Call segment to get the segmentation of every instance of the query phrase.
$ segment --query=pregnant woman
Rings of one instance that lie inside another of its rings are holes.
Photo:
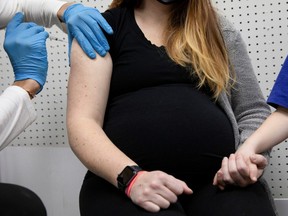
[[[222,158],[233,153],[266,118],[270,113],[259,87],[243,42],[238,31],[226,20],[215,12],[209,0],[158,1],[154,0],[114,0],[107,11],[103,15],[114,30],[114,34],[108,37],[111,49],[109,55],[92,60],[87,58],[76,42],[73,43],[71,57],[71,70],[68,89],[67,125],[70,145],[75,154],[89,170],[82,185],[80,196],[80,207],[81,215],[133,216],[165,216],[238,216],[242,215],[257,216],[275,216],[267,191],[261,181],[244,188],[232,186],[223,191],[212,185],[214,175],[221,166]]]

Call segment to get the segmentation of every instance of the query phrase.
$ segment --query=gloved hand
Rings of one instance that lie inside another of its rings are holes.
[[[4,48],[8,55],[12,64],[16,81],[28,79],[32,79],[38,82],[40,86],[38,93],[41,91],[46,81],[48,66],[46,44],[46,40],[48,37],[48,33],[43,29],[45,28],[39,26],[34,23],[23,23],[23,19],[24,15],[21,13],[17,13],[9,23],[7,26],[4,43]]]
[[[97,57],[95,53],[94,50],[101,56],[105,56],[107,52],[110,48],[105,36],[102,31],[102,29],[109,34],[113,34],[113,31],[109,24],[105,20],[97,9],[89,7],[86,7],[81,4],[71,4],[65,11],[63,15],[63,20],[67,27],[69,44],[69,57],[70,53],[71,44],[74,37],[77,40],[80,46],[89,57],[93,59]]]

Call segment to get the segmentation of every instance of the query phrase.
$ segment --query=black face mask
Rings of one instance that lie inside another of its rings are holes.
[[[164,4],[171,4],[177,2],[178,1],[182,1],[180,0],[156,0]]]

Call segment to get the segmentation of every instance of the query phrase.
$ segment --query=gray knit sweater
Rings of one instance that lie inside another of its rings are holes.
[[[227,48],[231,64],[236,75],[236,83],[233,88],[227,93],[223,93],[220,95],[219,102],[220,106],[224,109],[230,120],[234,129],[235,143],[235,147],[236,149],[255,131],[270,114],[270,109],[265,100],[262,93],[256,77],[244,42],[242,39],[240,34],[226,18],[220,16],[220,25]]]
[[[222,93],[218,100],[219,103],[226,113],[232,124],[235,140],[235,149],[238,149],[241,144],[254,132],[271,113],[270,109],[265,100],[262,93],[256,77],[244,42],[240,34],[227,19],[220,15],[219,17],[219,21],[223,36],[228,52],[231,64],[236,75],[236,83],[233,88],[227,93]],[[263,177],[259,180],[265,187],[269,195],[276,214],[277,214],[273,199],[268,185]],[[269,161],[269,152],[263,153]]]

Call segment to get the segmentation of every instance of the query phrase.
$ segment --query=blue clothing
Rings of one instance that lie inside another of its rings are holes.
[[[275,108],[276,108],[279,106],[281,106],[285,108],[288,108],[288,55],[277,78],[274,85],[270,95],[267,102],[269,102],[267,103]]]

